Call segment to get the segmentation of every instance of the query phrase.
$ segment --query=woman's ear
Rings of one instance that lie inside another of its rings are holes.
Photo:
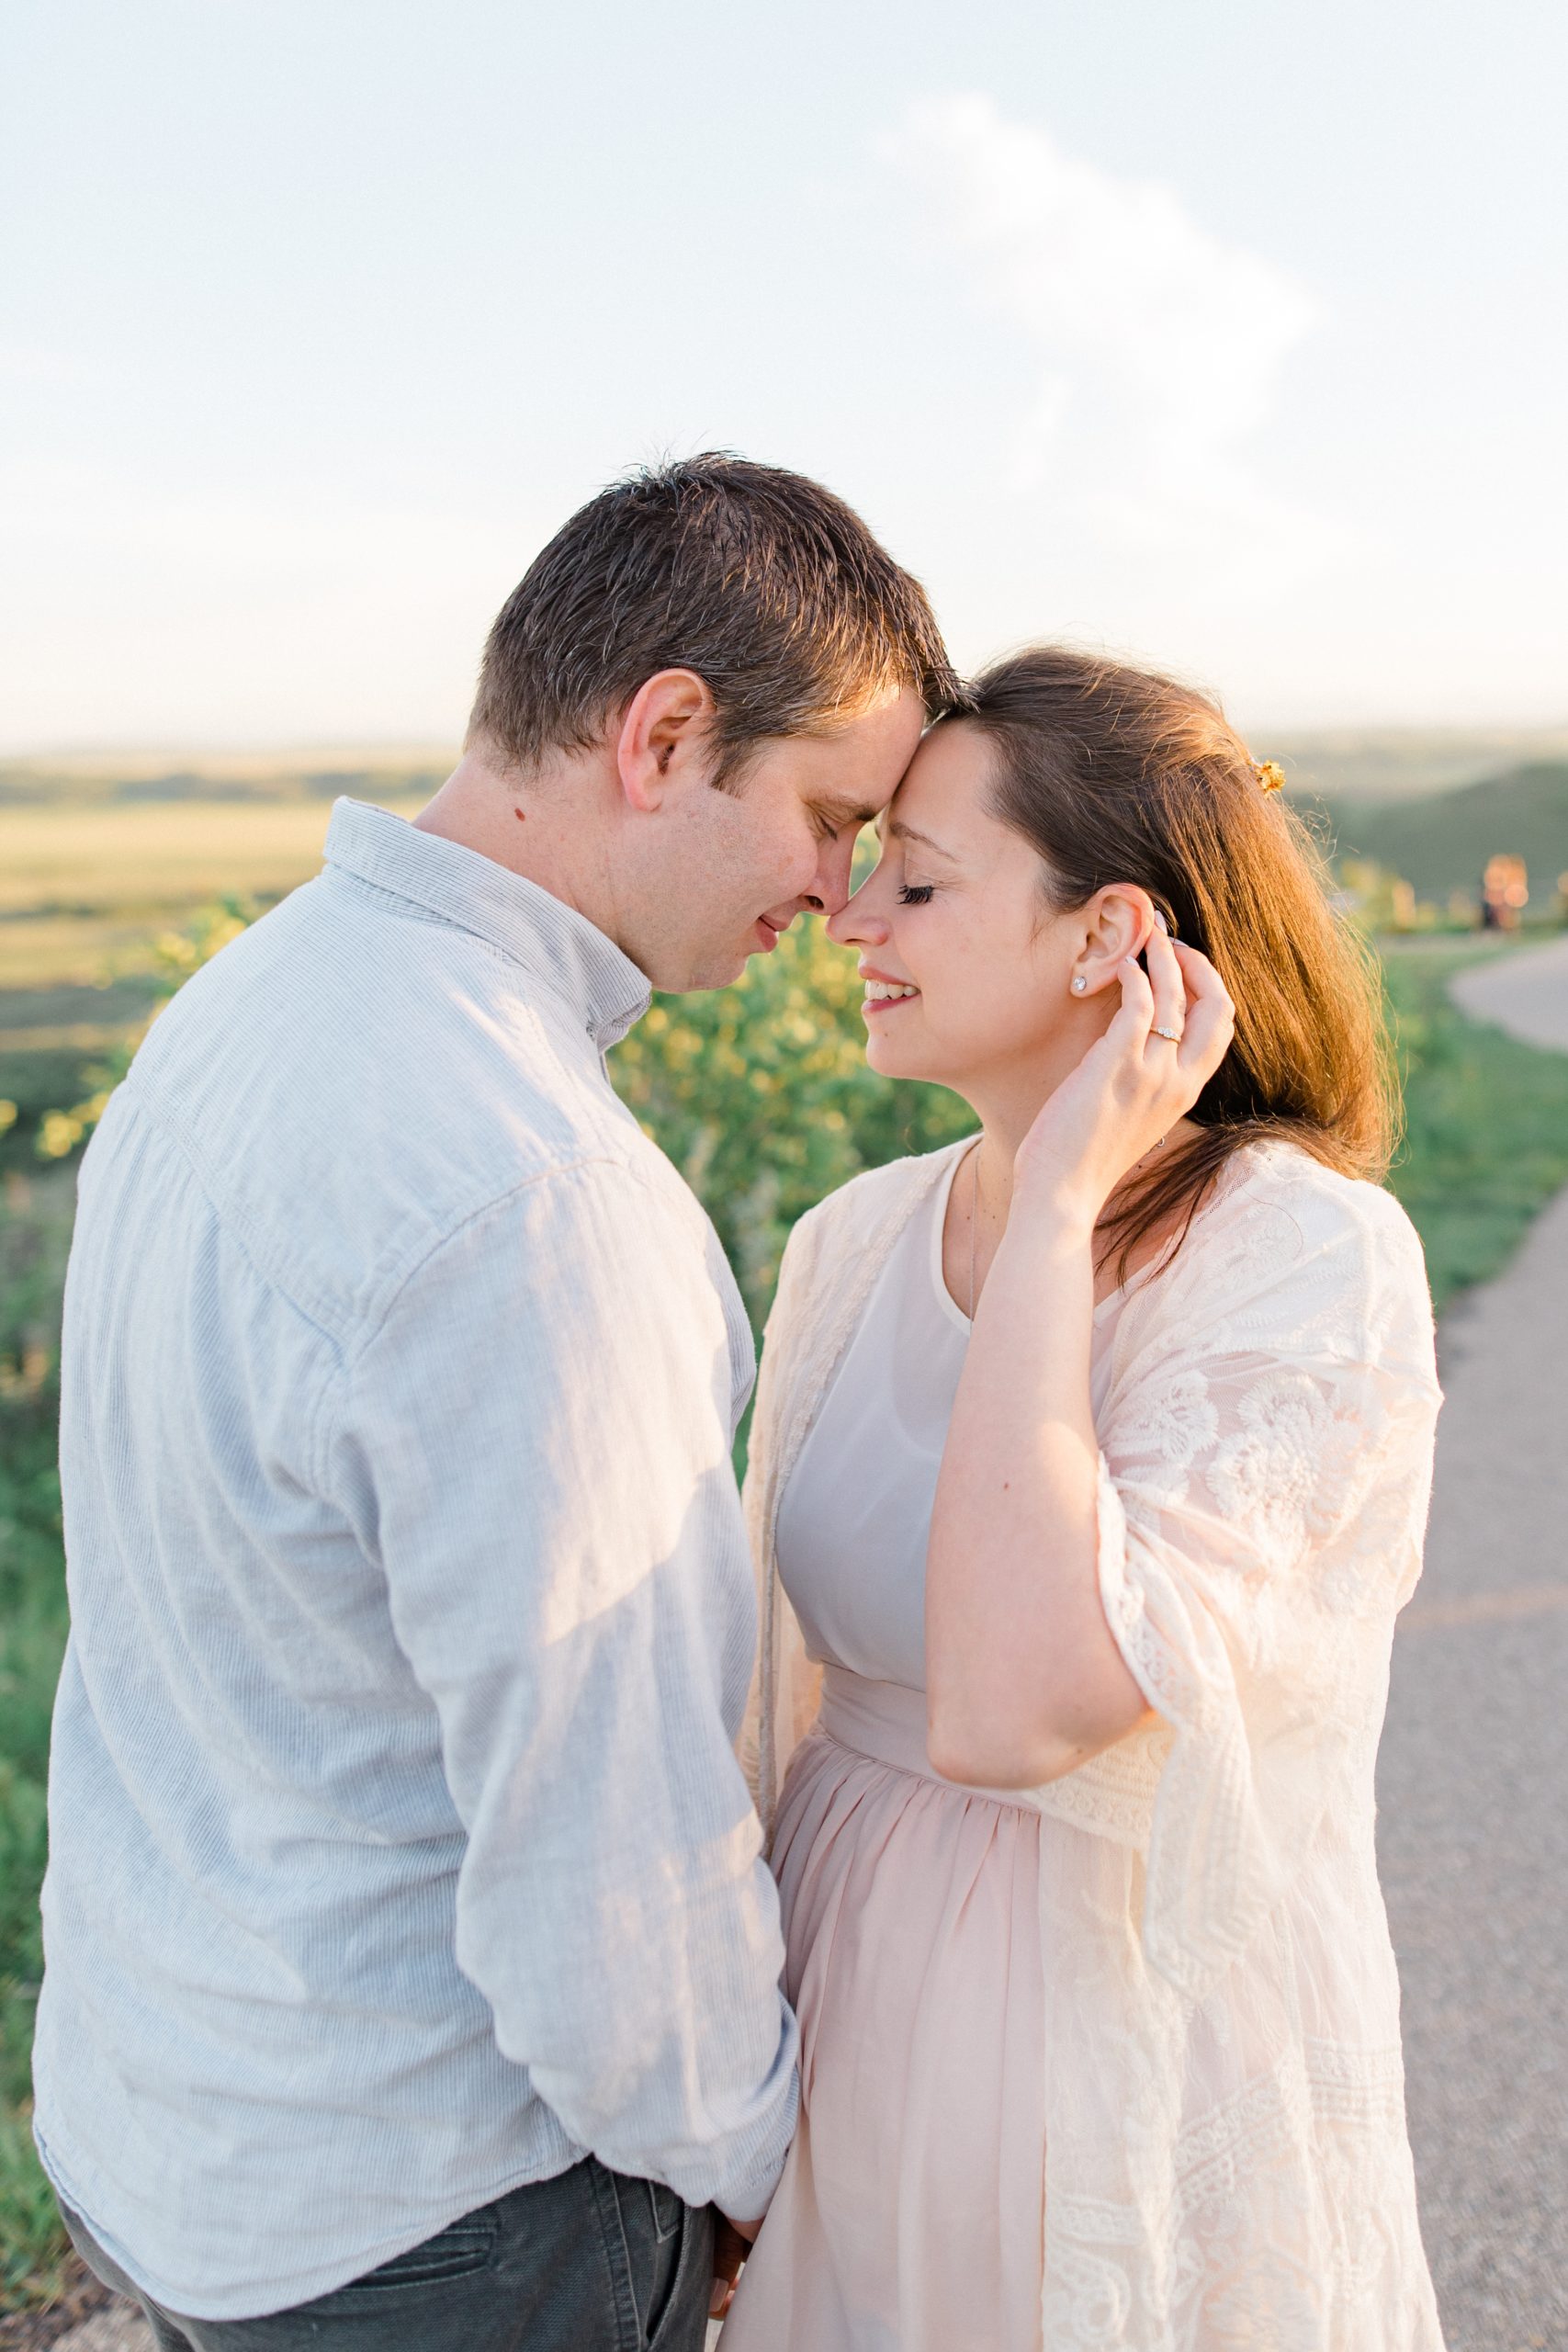
[[[1138,885],[1109,885],[1095,895],[1083,911],[1084,940],[1074,967],[1075,992],[1083,995],[1094,994],[1118,978],[1121,966],[1127,957],[1141,954],[1156,923],[1153,898]],[[1076,983],[1080,975],[1088,985],[1077,990]]]

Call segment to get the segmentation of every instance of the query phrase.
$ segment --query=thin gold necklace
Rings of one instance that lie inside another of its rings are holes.
[[[983,1135],[976,1143],[970,1155],[972,1167],[971,1204],[971,1244],[969,1256],[968,1319],[973,1324],[976,1305],[977,1235],[979,1198],[979,1163],[984,1139]],[[1168,1131],[1136,1162],[1131,1173],[1134,1173],[1168,1141]]]

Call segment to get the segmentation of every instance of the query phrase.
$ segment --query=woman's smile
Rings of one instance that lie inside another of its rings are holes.
[[[912,984],[863,965],[858,967],[865,988],[862,1012],[869,1019],[874,1012],[881,1014],[919,996],[919,990]]]

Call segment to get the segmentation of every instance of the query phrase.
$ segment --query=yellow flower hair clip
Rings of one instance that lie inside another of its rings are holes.
[[[1281,789],[1285,782],[1284,773],[1280,764],[1271,760],[1260,763],[1254,763],[1255,771],[1261,789],[1266,793],[1271,793]]]

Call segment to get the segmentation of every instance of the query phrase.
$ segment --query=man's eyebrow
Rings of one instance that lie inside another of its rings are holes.
[[[916,842],[943,859],[955,863],[953,854],[933,840],[899,820],[894,820],[888,826],[888,832],[897,839]]]
[[[858,827],[875,822],[880,812],[859,803],[827,794],[814,803],[819,813],[836,820],[840,827],[852,822]]]

